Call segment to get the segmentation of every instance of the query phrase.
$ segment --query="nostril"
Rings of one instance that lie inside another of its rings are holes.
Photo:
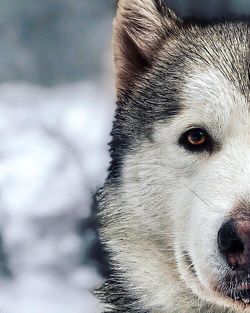
[[[230,220],[223,224],[223,225],[219,231],[218,236],[218,243],[219,249],[223,254],[227,256],[231,255],[235,255],[243,252],[244,250],[244,245],[241,239],[238,235],[233,221]]]
[[[231,247],[229,249],[230,253],[237,254],[235,253],[240,253],[244,252],[244,246],[241,240],[239,239],[237,240],[232,240],[231,245]]]

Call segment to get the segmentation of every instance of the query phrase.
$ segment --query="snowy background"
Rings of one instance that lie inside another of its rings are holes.
[[[96,243],[93,219],[91,215],[93,196],[97,189],[103,182],[109,160],[107,146],[114,109],[114,98],[111,53],[111,37],[113,1],[39,0],[0,1],[0,36],[1,40],[0,59],[0,238],[0,313],[99,313],[100,309],[97,301],[92,294],[93,289],[102,283],[101,274],[104,270],[98,261],[99,251],[92,247]]]
[[[112,93],[108,94],[103,83],[79,82],[49,89],[22,83],[3,84],[0,88],[0,233],[0,254],[1,258],[0,269],[1,278],[0,287],[0,312],[7,313],[65,313],[99,313],[97,303],[90,291],[99,284],[101,280],[87,254],[93,241],[94,233],[91,228],[81,229],[87,223],[90,213],[92,197],[96,189],[103,181],[108,160],[106,144],[109,138],[110,124],[113,112],[113,100]]]
[[[3,84],[0,88],[0,227],[1,240],[0,245],[1,262],[0,267],[2,279],[0,285],[0,312],[7,313],[23,312],[38,313],[98,312],[96,302],[88,291],[94,288],[101,280],[90,263],[86,254],[94,234],[91,230],[86,230],[82,237],[81,224],[89,217],[92,198],[96,188],[103,181],[108,160],[106,145],[109,137],[110,123],[113,112],[112,108],[113,99],[101,83],[81,82],[49,89],[22,83]]]
[[[101,274],[105,271],[95,233],[95,225],[93,196],[98,186],[102,184],[105,177],[109,159],[107,147],[114,109],[114,98],[111,49],[112,18],[116,0],[0,0],[0,191],[0,313],[100,313],[99,304],[92,294],[93,289],[101,284],[103,279]],[[211,15],[230,12],[245,12],[250,7],[248,0],[234,1],[226,0],[205,2],[200,1],[169,0],[168,2],[181,14],[202,14]]]

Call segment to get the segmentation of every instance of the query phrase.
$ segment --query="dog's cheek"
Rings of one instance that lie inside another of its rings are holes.
[[[190,248],[190,253],[193,262],[195,266],[196,273],[200,281],[205,288],[211,289],[211,282],[219,280],[219,270],[222,266],[222,260],[220,256],[217,244],[217,236],[218,230],[221,224],[222,217],[212,213],[204,216],[201,212],[196,214],[193,219],[192,227],[190,233],[190,242],[189,240]]]
[[[189,249],[199,280],[206,288],[211,289],[213,283],[220,279],[223,274],[225,267],[224,261],[220,254],[217,241],[218,231],[230,212],[230,209],[234,200],[235,193],[230,183],[231,180],[227,177],[223,176],[224,170],[222,164],[225,163],[218,160],[199,173],[195,182],[189,186],[194,191],[193,196],[190,200],[190,210],[189,221],[187,221],[189,232],[188,236],[189,240]],[[213,168],[217,168],[217,173],[213,172]],[[224,180],[224,186],[222,183]]]

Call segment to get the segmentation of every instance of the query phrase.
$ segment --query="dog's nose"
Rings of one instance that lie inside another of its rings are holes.
[[[242,221],[244,222],[229,220],[223,224],[218,233],[218,246],[220,251],[225,257],[227,262],[231,269],[238,270],[250,270],[250,221],[248,222]]]

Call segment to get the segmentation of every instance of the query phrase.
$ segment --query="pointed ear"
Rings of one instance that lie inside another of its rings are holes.
[[[163,0],[119,0],[117,14],[114,23],[114,46],[115,62],[117,77],[117,88],[119,89],[125,87],[134,75],[149,66],[152,59],[162,42],[166,39],[168,35],[176,29],[180,23],[180,21],[173,12],[166,7]]]

